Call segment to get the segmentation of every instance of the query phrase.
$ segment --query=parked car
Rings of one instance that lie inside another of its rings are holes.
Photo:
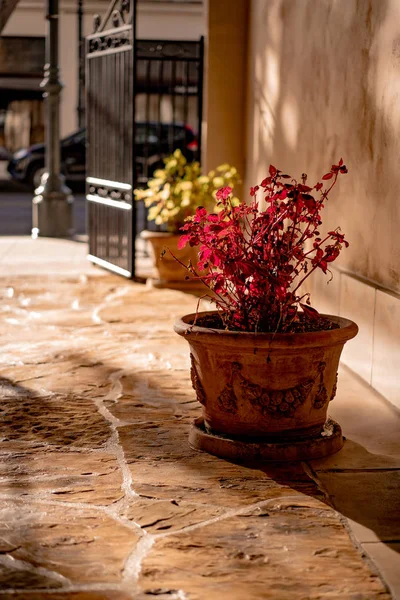
[[[172,124],[149,122],[141,122],[136,124],[136,131],[135,135],[136,147],[137,182],[139,185],[146,182],[156,169],[163,165],[162,158],[179,147],[189,161],[194,160],[198,147],[197,138],[191,127],[183,124]],[[7,169],[13,179],[34,189],[39,186],[41,178],[45,170],[45,144],[35,144],[26,149],[22,149],[16,152],[8,164]],[[86,171],[86,129],[81,129],[61,141],[61,170],[65,177],[67,182],[84,182]]]

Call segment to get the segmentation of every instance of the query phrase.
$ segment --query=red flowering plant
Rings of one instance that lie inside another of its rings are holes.
[[[303,174],[299,182],[270,165],[268,177],[250,190],[251,202],[234,205],[231,198],[232,189],[228,187],[221,188],[217,193],[217,212],[210,213],[205,208],[199,207],[194,215],[186,219],[179,245],[199,246],[198,271],[206,271],[206,275],[199,275],[190,263],[186,266],[192,277],[199,278],[212,292],[223,325],[226,329],[253,332],[286,332],[322,329],[326,327],[318,312],[310,306],[309,294],[301,293],[303,283],[317,268],[328,273],[328,265],[338,257],[343,246],[347,247],[348,243],[338,228],[322,236],[320,232],[322,209],[340,174],[348,173],[342,159],[312,187],[306,184],[307,175]],[[265,202],[265,209],[260,209],[259,200],[261,196]]]

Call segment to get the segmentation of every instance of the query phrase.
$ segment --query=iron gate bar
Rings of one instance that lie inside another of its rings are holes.
[[[119,275],[121,275],[127,278],[132,278],[131,272],[127,270],[117,266],[118,265],[111,264],[107,261],[100,258],[92,255],[88,255],[88,259],[93,263],[101,267],[111,271]]]
[[[135,5],[126,0],[113,0],[103,20],[95,16],[95,32],[87,38],[87,142],[88,148],[87,181],[87,215],[89,235],[89,258],[92,262],[126,277],[133,277],[135,264],[133,253],[132,239],[135,228],[135,207],[132,201],[133,179],[133,112],[132,101],[133,95]]]
[[[88,194],[85,198],[89,201],[96,202],[99,204],[102,204],[107,206],[111,206],[127,210],[131,210],[132,206],[130,204],[123,202],[117,201],[107,198],[103,199],[95,195]]]
[[[204,36],[201,36],[199,44],[199,84],[200,89],[198,93],[198,160],[202,161],[201,160],[202,144],[202,133],[203,111],[203,88],[204,66]]]
[[[131,156],[131,179],[132,187],[131,200],[133,203],[133,209],[131,213],[131,220],[130,237],[128,240],[128,246],[131,259],[131,269],[132,277],[135,277],[136,273],[136,243],[137,221],[137,206],[133,196],[133,190],[136,186],[137,180],[136,151],[136,116],[135,95],[135,91],[137,79],[136,41],[137,38],[136,33],[137,29],[136,28],[137,24],[136,19],[137,14],[136,9],[136,4],[137,0],[131,0],[134,4],[134,8],[132,16],[133,36],[132,66],[129,75],[132,79],[131,87],[132,91],[131,102],[131,133],[132,137]]]
[[[87,183],[96,185],[109,187],[113,188],[117,188],[123,190],[127,190],[127,191],[132,189],[132,185],[124,183],[110,181],[93,177],[87,177],[86,179]]]

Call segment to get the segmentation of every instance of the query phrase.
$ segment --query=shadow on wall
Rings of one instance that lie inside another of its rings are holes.
[[[270,163],[298,178],[306,170],[312,183],[343,156],[350,174],[341,181],[326,209],[325,219],[329,228],[340,225],[352,245],[341,257],[340,264],[350,271],[370,279],[394,291],[400,292],[400,247],[397,229],[400,219],[400,207],[393,193],[399,178],[397,160],[400,150],[400,114],[397,101],[400,90],[400,38],[397,25],[400,18],[400,4],[395,0],[318,0],[303,0],[297,3],[290,0],[253,0],[250,30],[248,141],[248,186],[264,179]]]
[[[325,219],[327,230],[340,225],[351,245],[338,260],[338,265],[400,293],[400,246],[398,232],[400,221],[400,206],[394,190],[400,182],[397,162],[400,151],[400,115],[398,99],[400,91],[400,4],[395,0],[253,0],[250,27],[247,174],[246,186],[254,185],[265,177],[270,163],[298,178],[305,170],[312,185],[342,156],[349,169],[349,174],[342,178],[326,206]],[[394,525],[399,508],[399,471],[389,465],[387,472],[370,470],[357,473],[323,474],[323,479],[337,509],[344,515],[374,532],[379,540],[387,540],[394,534],[387,531],[388,520]],[[373,454],[352,440],[347,440],[345,450],[365,464],[384,463],[386,458]]]

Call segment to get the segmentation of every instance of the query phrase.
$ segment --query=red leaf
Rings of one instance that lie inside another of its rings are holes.
[[[188,235],[182,235],[179,240],[178,243],[178,249],[183,249],[186,245],[190,238],[191,237],[190,234],[186,234]]]
[[[319,268],[325,273],[327,273],[327,262],[325,260],[321,260],[318,265]]]
[[[199,253],[199,257],[201,260],[205,260],[209,259],[212,253],[210,249],[205,246],[202,246],[200,249]]]
[[[313,212],[314,212],[316,207],[316,203],[315,199],[312,196],[306,195],[310,197],[305,197],[305,195],[303,195],[304,201],[305,206],[306,206],[308,211]]]
[[[254,197],[256,194],[259,188],[259,186],[257,185],[255,186],[250,188],[250,196]]]
[[[328,180],[332,178],[333,177],[333,173],[331,172],[326,174],[321,178],[324,180]]]
[[[339,162],[339,166],[340,168],[343,164],[343,159],[341,158]]]
[[[218,232],[217,237],[220,239],[228,236],[231,235],[232,231],[227,228],[223,229],[222,229]]]
[[[271,177],[274,177],[276,175],[277,171],[277,169],[272,165],[270,165],[269,169],[269,173]]]
[[[300,303],[300,307],[301,307],[303,311],[306,316],[312,319],[316,319],[319,318],[320,315],[318,311],[310,306],[306,305],[307,304]]]
[[[219,200],[224,200],[228,198],[232,191],[232,188],[228,186],[226,186],[219,189],[216,194],[216,198]]]
[[[203,218],[207,216],[207,210],[203,207],[198,207],[194,216],[193,217],[193,222],[196,223],[200,223]]]

